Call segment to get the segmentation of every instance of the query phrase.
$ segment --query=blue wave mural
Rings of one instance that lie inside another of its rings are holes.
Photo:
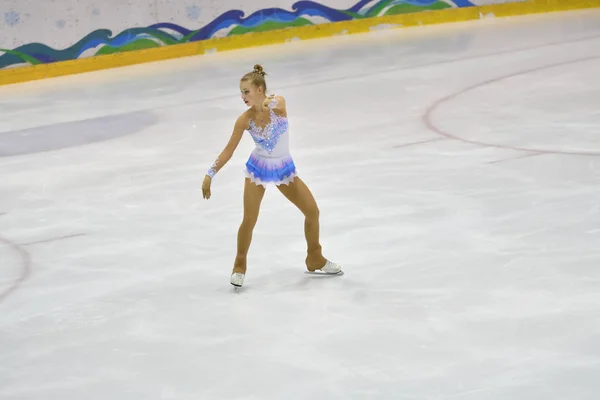
[[[468,7],[476,5],[469,0],[382,0],[375,2],[371,0],[361,0],[348,9],[334,9],[313,1],[298,1],[292,5],[292,11],[276,8],[270,8],[259,10],[246,17],[242,10],[232,10],[225,12],[203,27],[193,30],[171,23],[159,23],[144,27],[126,29],[112,38],[113,32],[107,29],[100,29],[90,33],[69,48],[57,50],[41,43],[26,44],[13,49],[0,49],[4,53],[0,57],[0,69],[25,63],[33,65],[76,59],[81,57],[86,52],[92,50],[88,56],[109,54],[204,40],[214,37],[217,32],[227,30],[226,36],[278,29],[294,26],[312,25],[311,18],[316,17],[329,22],[337,22],[381,16],[457,7]]]

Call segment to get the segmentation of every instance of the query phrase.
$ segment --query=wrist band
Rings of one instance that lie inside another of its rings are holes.
[[[218,160],[218,157],[207,172],[207,175],[212,178],[216,175],[217,171],[216,169],[216,165]]]

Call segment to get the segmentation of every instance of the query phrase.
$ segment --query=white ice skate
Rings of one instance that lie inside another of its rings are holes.
[[[324,266],[321,268],[314,271],[307,271],[307,273],[312,274],[334,275],[343,274],[343,273],[341,265],[327,260]]]
[[[237,272],[233,273],[232,273],[230,282],[233,286],[240,287],[242,286],[244,280],[245,274]]]

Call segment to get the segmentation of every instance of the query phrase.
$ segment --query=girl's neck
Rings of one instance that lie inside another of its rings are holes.
[[[254,105],[253,107],[255,112],[262,112],[263,110],[263,105],[264,101],[267,97],[266,96],[262,96],[261,100],[260,98],[260,103]]]

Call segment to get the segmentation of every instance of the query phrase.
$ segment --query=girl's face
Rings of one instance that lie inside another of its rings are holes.
[[[258,104],[262,104],[263,98],[263,90],[262,86],[258,88],[249,81],[241,81],[240,84],[241,95],[242,99],[247,106],[252,107]]]

